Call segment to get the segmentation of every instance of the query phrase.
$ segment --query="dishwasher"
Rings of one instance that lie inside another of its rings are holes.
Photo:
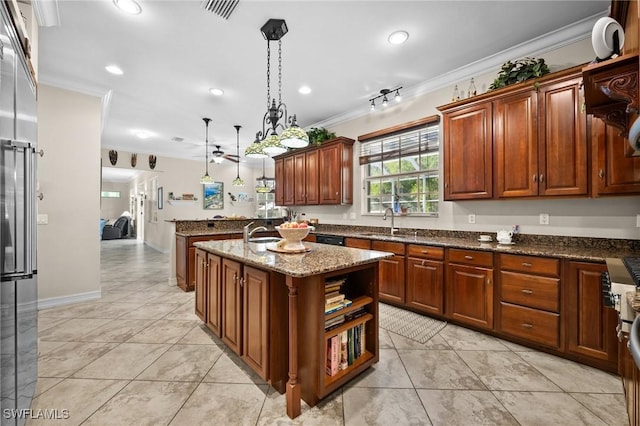
[[[341,236],[331,235],[320,234],[316,234],[316,243],[343,246],[345,245],[345,237]]]

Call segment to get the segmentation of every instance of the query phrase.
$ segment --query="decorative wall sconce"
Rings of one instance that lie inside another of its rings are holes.
[[[132,154],[131,155],[131,167],[135,168],[137,163],[137,155],[138,154],[134,153]]]
[[[109,158],[111,165],[115,166],[117,162],[118,156],[118,154],[116,150],[110,150],[109,153]]]
[[[149,160],[149,166],[151,170],[154,170],[156,165],[157,157],[154,155],[149,155],[148,162]]]
[[[391,95],[396,102],[400,102],[402,99],[398,91],[404,87],[400,86],[393,89],[381,89],[380,94],[368,100],[370,101],[371,109],[373,112],[376,108],[376,100],[382,99],[380,104],[384,107],[388,107],[389,98]]]

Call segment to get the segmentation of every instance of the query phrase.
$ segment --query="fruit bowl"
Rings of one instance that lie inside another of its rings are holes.
[[[276,226],[275,228],[286,242],[283,248],[285,250],[304,250],[305,248],[301,241],[305,238],[314,227],[309,226],[303,227],[291,227],[291,224],[286,225],[284,224],[281,226]]]

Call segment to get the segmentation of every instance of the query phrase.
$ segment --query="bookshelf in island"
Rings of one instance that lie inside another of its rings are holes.
[[[311,407],[378,361],[379,357],[378,330],[378,261],[393,254],[384,252],[312,243],[304,243],[310,251],[295,254],[271,252],[267,244],[245,243],[241,240],[196,242],[199,258],[196,290],[205,293],[197,300],[206,300],[206,306],[197,307],[208,328],[226,343],[232,341],[230,348],[275,389],[286,394],[288,416],[295,419],[301,412],[301,398]]]

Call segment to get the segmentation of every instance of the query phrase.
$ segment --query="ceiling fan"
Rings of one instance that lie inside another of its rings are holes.
[[[225,154],[220,148],[222,147],[219,145],[215,145],[216,149],[211,153],[213,158],[209,161],[219,164],[225,159],[237,163],[239,163],[239,157],[238,155],[230,154]]]

